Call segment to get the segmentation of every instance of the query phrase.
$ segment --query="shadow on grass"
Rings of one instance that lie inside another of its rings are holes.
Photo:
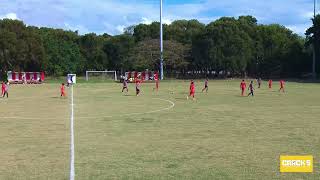
[[[53,99],[68,99],[68,97],[65,97],[56,96],[52,97],[49,98]]]
[[[182,98],[183,97],[174,97],[174,99],[179,100],[187,100],[187,98],[186,97]]]
[[[135,97],[137,95],[133,95],[125,94],[123,96],[131,97]]]
[[[247,98],[248,96],[247,95],[243,96],[239,95],[234,95],[234,97],[239,98]]]

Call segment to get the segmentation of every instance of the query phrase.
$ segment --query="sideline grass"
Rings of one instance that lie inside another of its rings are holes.
[[[110,83],[91,83],[77,84],[74,89],[75,111],[75,161],[76,179],[319,179],[320,123],[320,85],[289,82],[286,87],[288,92],[284,94],[277,92],[278,84],[273,85],[275,89],[271,91],[266,88],[266,81],[262,89],[257,89],[255,97],[240,97],[239,81],[209,81],[209,94],[200,93],[203,83],[197,81],[197,101],[186,100],[189,81],[165,81],[160,84],[160,92],[156,93],[152,91],[153,84],[142,84],[142,94],[139,98],[134,96],[134,86],[130,84],[128,97],[119,93],[122,84]],[[0,135],[0,179],[68,179],[69,167],[69,103],[67,99],[57,99],[59,84],[47,84],[38,86],[11,86],[9,99],[0,99],[0,113],[5,116],[38,117],[33,120],[11,119],[0,119]],[[314,174],[279,174],[279,155],[314,155]],[[132,115],[132,113],[141,113],[169,107],[170,103],[153,98],[169,99],[175,103],[175,107],[167,111],[145,114]]]

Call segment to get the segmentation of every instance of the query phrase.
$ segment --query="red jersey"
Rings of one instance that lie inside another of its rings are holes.
[[[190,90],[191,92],[195,92],[195,87],[194,83],[191,83],[190,86]]]
[[[273,81],[271,80],[269,80],[269,87],[273,87],[272,86]]]
[[[246,89],[246,83],[245,82],[241,82],[240,87],[242,89]]]
[[[280,80],[280,84],[281,88],[283,88],[285,83],[283,80]]]
[[[65,88],[62,84],[60,89],[62,93],[63,92],[65,91]]]
[[[158,78],[158,74],[156,74],[158,73],[154,74],[154,80],[156,81],[160,80]]]
[[[4,91],[5,87],[5,83],[2,83],[2,88]]]
[[[141,83],[141,80],[137,79],[136,79],[135,83],[136,81],[136,88],[139,88]]]

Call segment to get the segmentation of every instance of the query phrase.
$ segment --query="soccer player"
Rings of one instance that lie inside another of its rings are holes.
[[[1,96],[3,96],[5,89],[5,84],[2,80],[1,86],[2,84],[1,89]]]
[[[241,96],[244,96],[245,91],[247,84],[246,86],[245,80],[242,80],[241,84],[240,82]]]
[[[261,86],[262,81],[261,78],[258,78],[257,82],[258,80],[258,88],[262,87]]]
[[[6,82],[4,85],[4,90],[2,98],[3,96],[3,99],[6,95],[8,99],[8,97],[9,83],[10,82]]]
[[[250,93],[247,95],[250,96],[250,95],[254,96],[254,88],[253,81],[251,81],[251,83],[249,85],[248,90],[250,90]]]
[[[60,97],[66,97],[65,89],[65,85],[66,84],[62,83],[60,89],[61,94]]]
[[[136,96],[139,96],[140,92],[141,80],[137,78],[136,79],[135,81],[136,85]]]
[[[154,90],[158,91],[159,87],[159,80],[158,73],[155,73],[154,76],[154,78],[156,86],[154,89]]]
[[[204,85],[204,89],[203,87],[202,91],[203,93],[205,89],[207,94],[208,92],[208,78],[206,78]]]
[[[269,85],[269,89],[272,89],[272,85],[273,81],[270,79],[268,83]]]
[[[123,83],[122,94],[126,88],[126,90],[127,94],[128,92],[128,83],[126,78],[123,79]]]
[[[193,100],[195,100],[195,85],[193,80],[191,80],[190,86],[189,91],[190,89],[189,96],[187,96],[187,99],[189,99],[189,97],[192,97]]]
[[[73,84],[73,79],[74,75],[71,75],[67,77],[67,87],[68,87]]]
[[[280,86],[279,93],[281,90],[284,94],[285,90],[284,88],[285,82],[284,80],[280,80]]]

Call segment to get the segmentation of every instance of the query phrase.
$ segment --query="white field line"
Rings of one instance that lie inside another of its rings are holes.
[[[175,103],[169,100],[158,98],[151,98],[153,99],[157,99],[163,101],[169,102],[171,105],[168,107],[163,108],[161,109],[144,112],[140,112],[127,114],[120,115],[108,116],[86,116],[76,117],[79,119],[89,119],[104,118],[121,117],[135,115],[151,114],[154,113],[165,111],[172,109],[174,106],[175,108]],[[3,117],[1,118],[8,119],[14,119],[31,120],[42,120],[44,119],[51,120],[58,119],[56,118],[46,118],[30,117],[26,117],[13,116],[9,117]]]
[[[74,143],[74,108],[73,91],[73,84],[71,87],[71,109],[70,126],[70,134],[71,138],[70,149],[70,154],[71,152],[70,157],[71,155],[70,160],[70,180],[74,180],[75,176],[74,159],[75,159],[74,154],[74,148],[75,150]]]
[[[120,115],[110,116],[91,116],[83,117],[85,116],[79,117],[77,118],[82,119],[88,119],[105,118],[120,117],[124,117],[134,115],[139,115],[150,114],[164,111],[172,109],[175,105],[175,103],[169,100],[158,98],[154,98],[152,99],[157,99],[163,101],[169,102],[171,105],[168,107],[156,110],[149,111],[145,112],[132,113]]]

